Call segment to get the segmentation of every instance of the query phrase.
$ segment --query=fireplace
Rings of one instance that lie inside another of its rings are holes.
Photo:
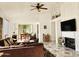
[[[75,40],[76,39],[72,38],[65,37],[65,44],[64,42],[65,47],[67,47],[75,50]]]

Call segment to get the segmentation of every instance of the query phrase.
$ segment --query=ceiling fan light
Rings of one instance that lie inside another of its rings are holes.
[[[39,13],[41,10],[40,9],[46,10],[48,9],[44,7],[43,8],[44,4],[37,3],[37,5],[32,7],[36,7],[32,10],[37,9]]]

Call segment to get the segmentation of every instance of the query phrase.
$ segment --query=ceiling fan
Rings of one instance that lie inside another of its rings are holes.
[[[34,7],[34,5],[30,5],[35,8],[31,9],[32,10],[37,9],[39,13],[41,10],[40,9],[46,10],[48,9],[44,7],[43,8],[44,4],[37,3]]]

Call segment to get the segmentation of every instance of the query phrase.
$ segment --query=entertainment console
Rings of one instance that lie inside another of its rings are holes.
[[[63,36],[65,43],[64,41],[64,46],[70,48],[74,50],[76,49],[76,43],[75,45],[76,37],[76,19],[69,19],[71,20],[62,21],[61,24],[62,38]]]

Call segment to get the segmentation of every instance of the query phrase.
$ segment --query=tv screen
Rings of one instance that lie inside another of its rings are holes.
[[[61,31],[76,31],[76,19],[73,19],[69,20],[61,22]]]

